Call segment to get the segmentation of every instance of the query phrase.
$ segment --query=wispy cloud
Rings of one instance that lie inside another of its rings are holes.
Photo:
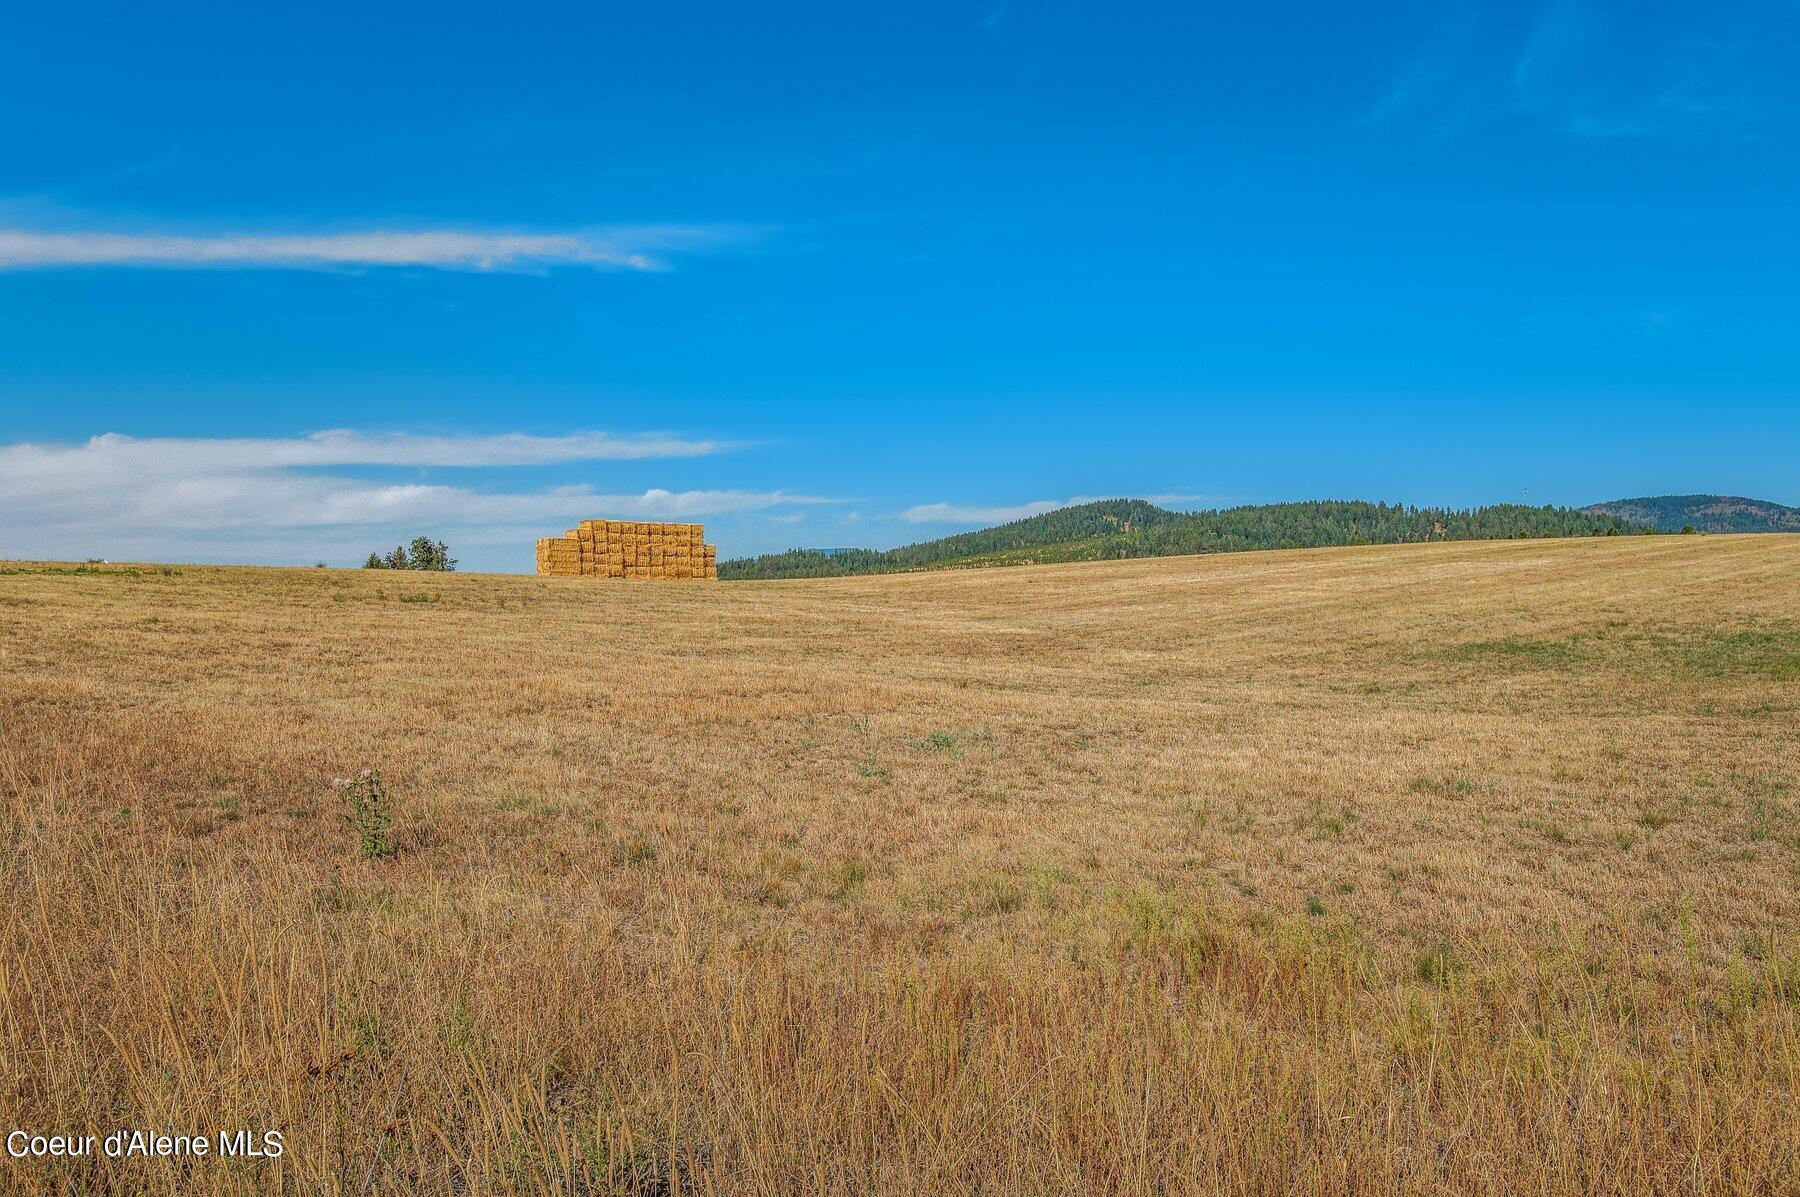
[[[1513,66],[1511,81],[1514,102],[1522,110],[1538,116],[1563,132],[1585,137],[1631,137],[1655,135],[1697,122],[1730,115],[1738,105],[1719,87],[1729,68],[1721,61],[1706,62],[1719,52],[1718,46],[1703,54],[1693,42],[1661,47],[1659,55],[1631,54],[1618,45],[1619,31],[1599,10],[1577,0],[1559,0],[1544,11]],[[1653,65],[1666,59],[1684,64],[1658,69]]]
[[[529,233],[452,229],[409,230],[381,229],[319,233],[220,233],[200,235],[137,232],[0,229],[0,270],[98,266],[221,268],[421,267],[454,270],[488,271],[561,265],[643,271],[660,269],[659,251],[702,248],[745,235],[747,231],[727,226],[651,226],[589,233]]]
[[[461,530],[463,540],[493,541],[497,530],[524,545],[577,519],[602,513],[651,519],[686,519],[832,502],[826,498],[782,490],[706,489],[607,493],[587,485],[504,491],[435,482],[393,482],[315,472],[318,466],[454,467],[540,465],[570,462],[692,456],[721,451],[727,444],[652,434],[625,436],[593,432],[560,437],[370,434],[342,430],[285,439],[142,439],[106,434],[78,444],[16,444],[0,447],[0,556],[124,555],[153,546],[187,557],[229,558],[235,545],[252,545],[259,559],[293,558],[325,550],[351,532],[365,540],[391,535]]]
[[[1478,29],[1475,11],[1467,4],[1457,4],[1448,8],[1440,27],[1425,50],[1409,61],[1389,89],[1365,112],[1351,123],[1362,125],[1375,124],[1406,112],[1416,105],[1437,96],[1457,81],[1461,69],[1473,49]]]
[[[1560,134],[1584,137],[1650,136],[1735,113],[1743,101],[1731,91],[1744,49],[1735,39],[1700,35],[1693,23],[1649,25],[1586,0],[1554,0],[1518,21],[1505,9],[1479,9],[1465,2],[1448,8],[1435,32],[1377,101],[1351,123],[1365,125],[1404,120],[1439,133],[1486,121],[1524,118]]]

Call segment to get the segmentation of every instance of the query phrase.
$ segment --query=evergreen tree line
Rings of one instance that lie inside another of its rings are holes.
[[[410,546],[398,545],[385,555],[372,551],[364,563],[364,568],[379,569],[434,571],[448,572],[456,570],[457,560],[449,556],[447,545],[442,541],[434,541],[427,537],[421,536],[413,539]]]
[[[1272,549],[1465,540],[1640,534],[1650,531],[1613,516],[1560,507],[1501,504],[1463,510],[1359,501],[1330,500],[1245,506],[1222,510],[1179,514],[1139,500],[1108,500],[1059,510],[1001,526],[884,551],[855,549],[826,553],[803,549],[720,563],[720,578],[741,579],[816,577],[905,571],[943,566],[1116,559]]]

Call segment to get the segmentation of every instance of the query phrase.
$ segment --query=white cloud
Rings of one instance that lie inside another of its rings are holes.
[[[1236,496],[1199,492],[1167,492],[1152,494],[1100,495],[1071,497],[1064,505],[1078,505],[1110,499],[1134,498],[1159,506],[1180,509],[1192,509],[1200,507],[1219,507],[1245,501]]]
[[[1067,501],[1039,500],[1013,506],[967,506],[942,502],[912,506],[899,513],[898,518],[915,523],[944,523],[990,525],[1010,522],[1051,511],[1068,505]]]
[[[310,557],[347,538],[360,542],[425,531],[475,543],[498,543],[498,528],[527,548],[534,537],[558,532],[575,520],[603,514],[651,519],[689,519],[829,502],[820,497],[775,490],[654,488],[638,493],[602,493],[590,486],[565,486],[532,491],[495,491],[435,482],[392,482],[314,472],[314,467],[535,465],[582,460],[685,456],[716,452],[727,446],[654,434],[633,437],[591,432],[561,437],[431,437],[400,433],[377,435],[342,430],[286,439],[143,439],[107,434],[76,445],[19,444],[0,447],[0,557],[145,556],[150,549],[189,559],[231,558],[233,545],[255,545],[261,559]]]
[[[463,467],[533,465],[585,460],[614,460],[702,456],[737,447],[729,442],[683,439],[667,433],[615,434],[595,431],[548,437],[514,433],[494,435],[420,435],[401,432],[373,433],[336,428],[289,438],[136,438],[110,432],[73,445],[24,443],[0,447],[0,466],[8,474],[70,477],[91,470],[124,469],[178,473],[227,467],[239,470],[353,465],[432,466]]]
[[[652,226],[587,233],[525,233],[446,229],[408,231],[387,229],[329,233],[266,233],[187,235],[98,231],[41,231],[0,228],[0,270],[89,266],[310,268],[356,266],[407,266],[462,270],[489,270],[558,264],[651,271],[661,264],[645,250],[699,247],[743,234],[743,230],[721,227]]]
[[[1067,507],[1111,499],[1136,498],[1162,506],[1186,506],[1199,503],[1217,503],[1222,496],[1190,493],[1165,493],[1149,495],[1082,495],[1060,500],[1039,500],[1008,506],[961,505],[943,502],[912,506],[897,514],[896,518],[914,523],[962,524],[988,526],[1007,523]]]

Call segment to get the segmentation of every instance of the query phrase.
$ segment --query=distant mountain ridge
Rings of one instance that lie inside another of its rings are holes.
[[[1767,532],[1800,532],[1800,509],[1769,501],[1733,496],[1702,494],[1623,499],[1590,505],[1582,509],[1586,513],[1607,515],[1661,532],[1679,532],[1685,527],[1707,533]]]
[[[1184,555],[1264,549],[1455,540],[1614,535],[1648,530],[1608,513],[1506,504],[1463,510],[1341,500],[1258,505],[1181,514],[1138,499],[1113,499],[1071,506],[991,528],[887,550],[854,549],[830,551],[806,549],[720,562],[719,577],[738,580],[852,575],[934,569]]]

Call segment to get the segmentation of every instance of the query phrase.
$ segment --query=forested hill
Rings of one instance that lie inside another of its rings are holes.
[[[1634,532],[1644,530],[1616,516],[1565,508],[1498,505],[1462,511],[1358,501],[1322,501],[1260,505],[1180,514],[1140,500],[1109,500],[1064,508],[993,528],[886,550],[797,550],[722,562],[718,571],[722,580],[836,576],[927,569],[1167,556],[1264,549],[1455,540],[1583,536]]]
[[[1704,533],[1768,532],[1800,532],[1800,509],[1768,501],[1733,496],[1703,495],[1660,496],[1616,500],[1583,508],[1585,512],[1610,515],[1663,532],[1680,532],[1686,527]]]

